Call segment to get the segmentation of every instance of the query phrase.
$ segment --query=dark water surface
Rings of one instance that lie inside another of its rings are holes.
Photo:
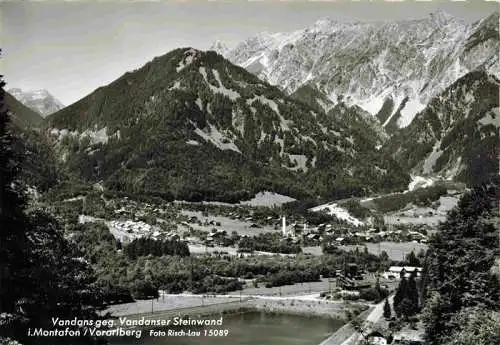
[[[137,339],[133,337],[123,338],[110,338],[110,345],[217,345],[317,345],[345,323],[343,321],[333,319],[282,314],[267,313],[263,312],[248,312],[240,314],[224,315],[222,326],[181,326],[184,331],[201,331],[200,337],[181,337],[169,336],[149,337],[149,329],[143,329],[141,338]],[[205,336],[205,330],[228,330],[228,336]],[[176,327],[176,331],[181,329]]]

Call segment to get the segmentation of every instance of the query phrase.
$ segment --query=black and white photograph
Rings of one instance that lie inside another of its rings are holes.
[[[500,345],[500,0],[320,0],[184,0],[0,0],[0,345]]]

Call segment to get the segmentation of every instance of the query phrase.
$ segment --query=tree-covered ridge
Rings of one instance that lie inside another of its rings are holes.
[[[498,130],[500,123],[499,102],[498,98],[500,81],[482,71],[476,71],[468,74],[458,80],[437,97],[433,98],[425,110],[421,112],[407,128],[403,129],[389,140],[383,149],[384,153],[393,157],[406,169],[426,174],[436,174],[457,179],[470,185],[479,184],[485,181],[498,170],[497,149],[499,143]]]
[[[375,151],[387,141],[388,136],[378,120],[373,116],[358,106],[352,106],[350,107],[340,101],[326,114],[332,118],[339,128],[348,128],[346,135],[350,135],[356,146],[361,151],[366,152]]]
[[[37,113],[24,105],[7,92],[5,92],[4,101],[5,104],[11,112],[12,118],[12,123],[18,127],[23,129],[30,128],[34,128],[40,126],[43,120],[42,116]]]
[[[422,285],[423,289],[422,297],[425,301],[423,316],[426,326],[426,336],[428,343],[432,345],[443,344],[447,345],[470,344],[497,344],[500,339],[500,329],[495,320],[499,320],[500,313],[500,276],[492,269],[500,253],[499,237],[498,190],[496,186],[484,186],[473,190],[462,198],[456,209],[450,213],[446,222],[441,224],[438,233],[429,243],[429,248],[425,259]]]
[[[332,108],[335,104],[322,92],[317,89],[314,85],[305,84],[292,93],[290,96],[295,99],[303,102],[316,111],[322,111],[326,112]]]
[[[6,91],[4,94],[4,105],[10,114],[9,129],[17,140],[13,142],[13,149],[20,155],[24,157],[21,162],[20,177],[24,184],[31,187],[36,186],[40,191],[44,191],[55,184],[57,180],[57,176],[54,151],[51,144],[46,136],[39,129],[42,123],[43,119],[39,114],[22,104]]]
[[[215,52],[202,52],[184,47],[154,59],[138,70],[126,74],[109,85],[98,89],[87,97],[47,118],[45,128],[56,141],[63,168],[88,180],[104,180],[109,188],[138,192],[155,193],[164,197],[195,200],[206,199],[231,201],[240,200],[265,189],[299,197],[317,195],[332,197],[340,187],[353,193],[359,191],[403,188],[408,181],[408,176],[389,159],[382,159],[374,152],[372,135],[363,135],[362,129],[348,121],[340,121],[335,117],[313,109],[303,102],[291,98],[239,67],[233,65]]]

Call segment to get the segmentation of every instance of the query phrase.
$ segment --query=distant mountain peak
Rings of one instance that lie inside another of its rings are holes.
[[[430,19],[435,21],[438,23],[445,23],[447,22],[455,19],[455,17],[447,12],[441,9],[439,9],[434,12],[430,13],[429,18],[430,16]]]
[[[215,40],[217,41],[214,41],[208,50],[211,50],[217,52],[218,54],[225,55],[230,49],[224,42],[220,40]]]
[[[64,106],[63,104],[46,90],[44,89],[37,89],[25,91],[19,88],[13,88],[7,91],[20,102],[32,110],[36,112],[45,117],[63,108]]]
[[[313,28],[317,29],[321,31],[326,31],[336,24],[338,22],[328,17],[325,17],[320,19],[314,23]]]

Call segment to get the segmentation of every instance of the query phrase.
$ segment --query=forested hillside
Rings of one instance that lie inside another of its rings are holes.
[[[408,171],[412,171],[417,174],[423,174],[461,181],[471,185],[477,185],[488,180],[498,172],[498,165],[497,148],[500,143],[498,129],[500,125],[499,99],[500,83],[496,78],[482,71],[476,71],[468,74],[458,80],[443,92],[431,100],[428,106],[420,113],[416,117],[411,125],[401,130],[389,140],[382,150],[385,154],[394,158]]]
[[[497,184],[477,188],[462,198],[457,208],[449,214],[447,221],[441,225],[435,237],[431,240],[425,260],[422,288],[422,297],[425,302],[422,314],[425,324],[426,341],[431,345],[463,345],[474,344],[489,345],[498,344],[500,340],[500,277],[498,269],[498,260],[500,253],[500,248],[498,240],[500,220],[498,212],[498,203],[499,197]]]
[[[270,190],[294,197],[318,196],[333,198],[378,191],[403,189],[410,178],[391,160],[380,156],[374,148],[379,142],[378,135],[368,128],[368,135],[358,126],[354,132],[350,123],[311,108],[303,102],[291,98],[239,67],[233,65],[215,52],[204,52],[185,48],[175,50],[148,63],[138,70],[127,73],[109,85],[100,88],[81,100],[47,118],[44,128],[54,140],[61,166],[68,172],[88,181],[104,181],[106,187],[127,192],[153,194],[169,199],[238,201],[253,196],[257,191]]]

